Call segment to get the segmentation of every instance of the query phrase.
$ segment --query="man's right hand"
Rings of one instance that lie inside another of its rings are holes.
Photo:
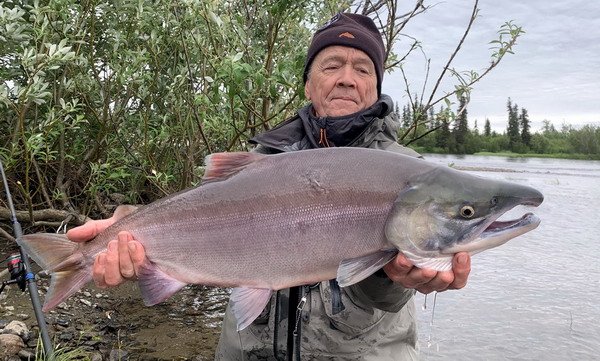
[[[133,236],[128,232],[123,231],[118,234],[117,239],[109,241],[107,251],[100,253],[96,258],[93,267],[93,280],[98,287],[103,288],[115,286],[120,284],[127,280],[135,278],[141,265],[146,261],[145,251],[141,243],[133,239]],[[132,212],[136,208],[129,206],[120,206],[115,211],[111,218],[103,220],[96,220],[90,221],[81,226],[72,229],[67,232],[67,237],[74,242],[84,242],[92,239],[105,229],[121,218]]]

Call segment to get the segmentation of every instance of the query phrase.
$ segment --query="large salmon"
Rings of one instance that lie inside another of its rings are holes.
[[[369,276],[395,257],[400,250],[418,266],[444,270],[450,269],[452,254],[461,251],[475,253],[497,246],[538,226],[540,220],[530,213],[515,221],[496,222],[496,218],[517,205],[540,205],[543,195],[532,187],[483,178],[396,153],[358,148],[330,148],[270,155],[251,153],[219,153],[207,157],[203,185],[158,200],[121,219],[88,243],[74,243],[59,234],[33,234],[22,237],[19,242],[39,265],[52,272],[51,286],[45,300],[44,310],[54,307],[90,281],[94,259],[120,231],[127,230],[143,244],[149,262],[141,268],[138,281],[145,304],[153,305],[165,300],[187,284],[201,284],[235,288],[232,294],[233,309],[240,330],[253,321],[266,305],[273,290],[336,278],[341,286],[348,286]]]

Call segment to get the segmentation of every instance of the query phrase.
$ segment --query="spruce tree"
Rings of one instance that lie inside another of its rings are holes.
[[[410,105],[405,105],[407,106],[403,107],[402,120],[402,126],[403,128],[407,128],[411,125],[412,121],[412,113],[410,109]]]
[[[403,115],[400,111],[399,104],[396,100],[395,104],[394,109],[393,115],[394,114],[396,120],[401,121],[402,121],[403,117]]]
[[[461,154],[464,153],[466,140],[468,131],[468,122],[466,104],[466,99],[464,96],[460,98],[459,105],[459,111],[460,113],[456,119],[455,124],[453,131],[454,138],[456,142],[456,152]]]
[[[544,135],[555,134],[557,133],[557,131],[553,124],[548,120],[543,120],[543,128],[542,126],[543,133]]]
[[[488,118],[486,118],[484,129],[484,136],[486,137],[490,137],[491,135],[491,126],[490,122]]]
[[[436,129],[437,125],[439,125],[439,123],[436,124],[436,116],[435,116],[433,107],[430,107],[428,111],[428,121],[429,129]]]
[[[440,128],[435,132],[436,138],[436,146],[443,149],[447,152],[449,151],[449,146],[451,135],[449,123],[448,111],[441,108],[436,117],[436,122],[439,122]]]
[[[517,146],[520,141],[521,136],[519,128],[518,109],[517,104],[512,105],[510,98],[508,98],[507,106],[508,114],[508,119],[507,134],[509,141],[509,147],[511,151],[516,150]]]
[[[521,129],[521,139],[524,145],[530,146],[531,142],[530,123],[527,110],[524,108],[521,109],[521,114],[519,118],[520,125]]]
[[[442,124],[441,119],[439,113],[438,115],[434,115],[434,117],[431,122],[432,124],[432,129],[436,130],[435,131],[436,139],[436,144],[437,142],[438,135],[441,131]]]

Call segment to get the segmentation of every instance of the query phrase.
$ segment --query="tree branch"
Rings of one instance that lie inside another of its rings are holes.
[[[44,209],[42,210],[34,210],[30,213],[29,211],[16,211],[17,220],[20,222],[28,222],[37,225],[36,223],[41,221],[50,222],[67,222],[76,225],[81,225],[88,219],[84,216],[67,211],[52,209]],[[0,207],[0,220],[5,221],[11,220],[11,213],[9,209],[4,207]]]
[[[466,37],[470,31],[472,25],[477,16],[478,8],[478,1],[480,0],[475,0],[470,20],[468,24],[467,28],[453,53],[451,55],[443,69],[435,85],[427,102],[427,106],[426,110],[435,103],[431,104],[432,101],[439,87],[446,72],[449,68],[452,62],[462,46]]]

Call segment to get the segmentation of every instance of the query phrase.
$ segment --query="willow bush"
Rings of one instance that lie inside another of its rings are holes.
[[[105,211],[106,197],[118,193],[128,202],[143,203],[198,182],[204,156],[211,152],[247,149],[247,138],[280,121],[302,102],[299,77],[310,32],[303,21],[321,21],[309,14],[322,11],[318,5],[293,1],[249,2],[242,9],[238,1],[90,1],[58,0],[33,2],[27,5],[5,2],[0,9],[2,78],[0,99],[3,103],[1,125],[1,155],[11,179],[19,182],[16,203],[32,208],[58,208],[86,214]]]
[[[210,152],[248,150],[248,139],[287,118],[304,103],[302,71],[306,49],[314,30],[334,13],[348,9],[372,16],[383,31],[388,52],[388,68],[400,67],[407,54],[419,47],[417,40],[405,46],[405,55],[393,52],[405,23],[428,10],[423,1],[417,0],[403,13],[395,1],[341,3],[337,1],[255,0],[242,1],[198,0],[47,0],[25,1],[0,1],[0,152],[20,216],[35,225],[59,225],[67,215],[73,216],[72,224],[83,222],[80,216],[107,217],[116,203],[145,203],[198,183],[202,173],[203,158]],[[458,84],[454,92],[445,93],[436,101],[432,93],[431,104],[458,92],[464,96],[476,78]],[[0,219],[7,219],[5,204],[0,204]],[[500,47],[502,54],[514,44],[506,41]],[[49,215],[41,210],[58,210]],[[441,73],[448,73],[450,61]],[[473,21],[478,8],[475,0]]]

